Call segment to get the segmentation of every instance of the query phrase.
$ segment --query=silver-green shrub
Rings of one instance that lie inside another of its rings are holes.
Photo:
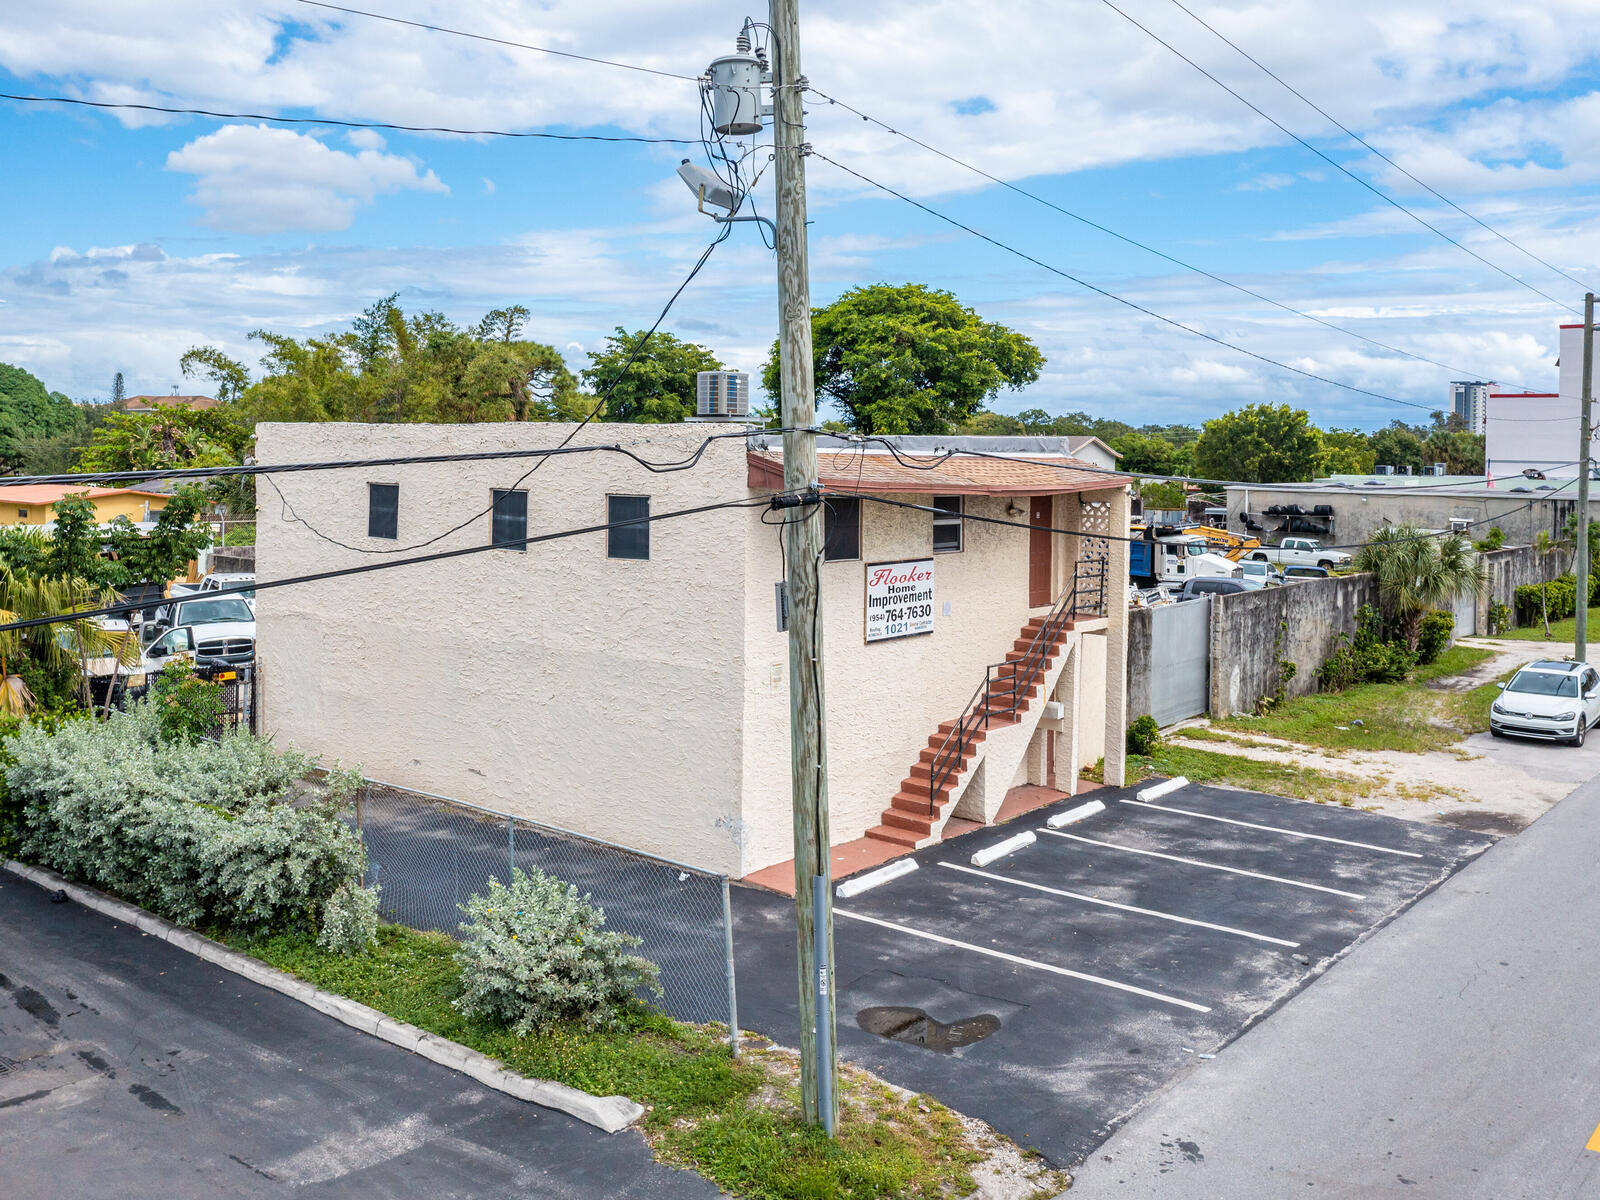
[[[348,955],[364,953],[376,943],[379,920],[379,886],[362,887],[358,879],[349,879],[328,900],[323,910],[322,923],[317,939],[318,945],[334,953]]]
[[[303,782],[313,760],[243,733],[229,732],[214,742],[162,742],[155,711],[146,701],[103,722],[71,722],[54,735],[27,724],[7,744],[14,762],[4,771],[20,826],[17,849],[24,857],[116,894],[181,923],[280,927],[297,920],[317,921],[326,902],[346,881],[360,877],[365,865],[365,848],[334,805],[310,798]]]
[[[623,933],[603,930],[604,913],[571,885],[538,872],[527,873],[514,868],[509,888],[490,877],[486,894],[476,895],[460,907],[469,919],[460,925],[461,943],[455,957],[460,970],[460,996],[452,1003],[466,1015],[493,1019],[524,1035],[553,1019],[572,1019],[596,1026],[606,1024],[644,988],[660,995],[657,965],[629,952],[641,939]]]

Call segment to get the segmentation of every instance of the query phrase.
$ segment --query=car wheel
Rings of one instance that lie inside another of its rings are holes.
[[[1328,560],[1322,560],[1317,563],[1317,567],[1327,570],[1331,570],[1333,566],[1332,562]]]
[[[1491,726],[1489,730],[1492,737],[1498,739],[1503,739],[1506,735],[1499,729]]]
[[[1251,555],[1251,560],[1259,562],[1268,562],[1267,554],[1257,552]]]
[[[1581,748],[1584,744],[1588,730],[1588,723],[1585,715],[1579,719],[1574,737],[1571,740],[1571,744],[1575,747]]]

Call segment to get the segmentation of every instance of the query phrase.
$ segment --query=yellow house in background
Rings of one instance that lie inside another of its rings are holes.
[[[130,488],[75,488],[65,485],[40,485],[0,485],[0,526],[43,525],[54,520],[53,504],[70,494],[84,494],[95,506],[97,524],[104,525],[121,515],[136,523],[151,519],[164,508],[170,498],[170,494]]]

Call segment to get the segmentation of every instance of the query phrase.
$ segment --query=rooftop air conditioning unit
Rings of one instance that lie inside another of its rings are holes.
[[[749,416],[749,374],[744,372],[724,371],[702,371],[697,373],[696,417],[700,420],[728,420]]]
[[[1388,476],[1394,474],[1394,467],[1390,464],[1377,464],[1374,469],[1374,474],[1381,476]]]

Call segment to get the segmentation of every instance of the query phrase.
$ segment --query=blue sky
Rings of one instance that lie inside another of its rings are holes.
[[[337,327],[382,294],[469,322],[491,307],[520,302],[533,310],[529,331],[581,366],[614,325],[647,325],[714,231],[672,173],[689,148],[440,136],[111,113],[0,101],[9,185],[0,190],[0,354],[77,398],[102,398],[120,369],[131,391],[167,391],[188,346],[209,343],[252,361],[251,328],[304,334]],[[807,133],[819,151],[1066,271],[1255,352],[1419,405],[1442,406],[1448,379],[1469,376],[1551,387],[1557,324],[1573,317],[1447,244],[1287,139],[1095,0],[1058,4],[884,3],[865,13],[843,1],[805,4],[806,71],[818,88],[1092,220],[1329,321],[1462,369],[1460,374],[1393,355],[1245,298],[993,185],[818,100]],[[304,116],[527,130],[695,137],[698,108],[693,84],[328,13],[290,0],[58,0],[0,12],[0,91]],[[1327,5],[1291,0],[1268,9],[1222,2],[1195,10],[1428,183],[1576,278],[1600,285],[1600,34],[1579,0],[1530,7],[1414,0]],[[1421,412],[1308,381],[1149,320],[973,239],[814,160],[810,166],[813,301],[866,282],[928,282],[1036,339],[1050,362],[1037,385],[996,398],[996,409],[1084,410],[1139,421],[1197,421],[1245,402],[1290,400],[1327,425],[1373,426]],[[396,0],[382,12],[693,75],[727,49],[744,13],[701,4],[498,0],[467,11],[426,0]],[[1128,0],[1127,10],[1330,154],[1481,254],[1570,305],[1582,290],[1449,210],[1361,150],[1164,0]],[[748,225],[719,249],[665,327],[709,346],[732,365],[757,371],[775,330],[772,259]],[[770,210],[770,172],[756,194]]]

